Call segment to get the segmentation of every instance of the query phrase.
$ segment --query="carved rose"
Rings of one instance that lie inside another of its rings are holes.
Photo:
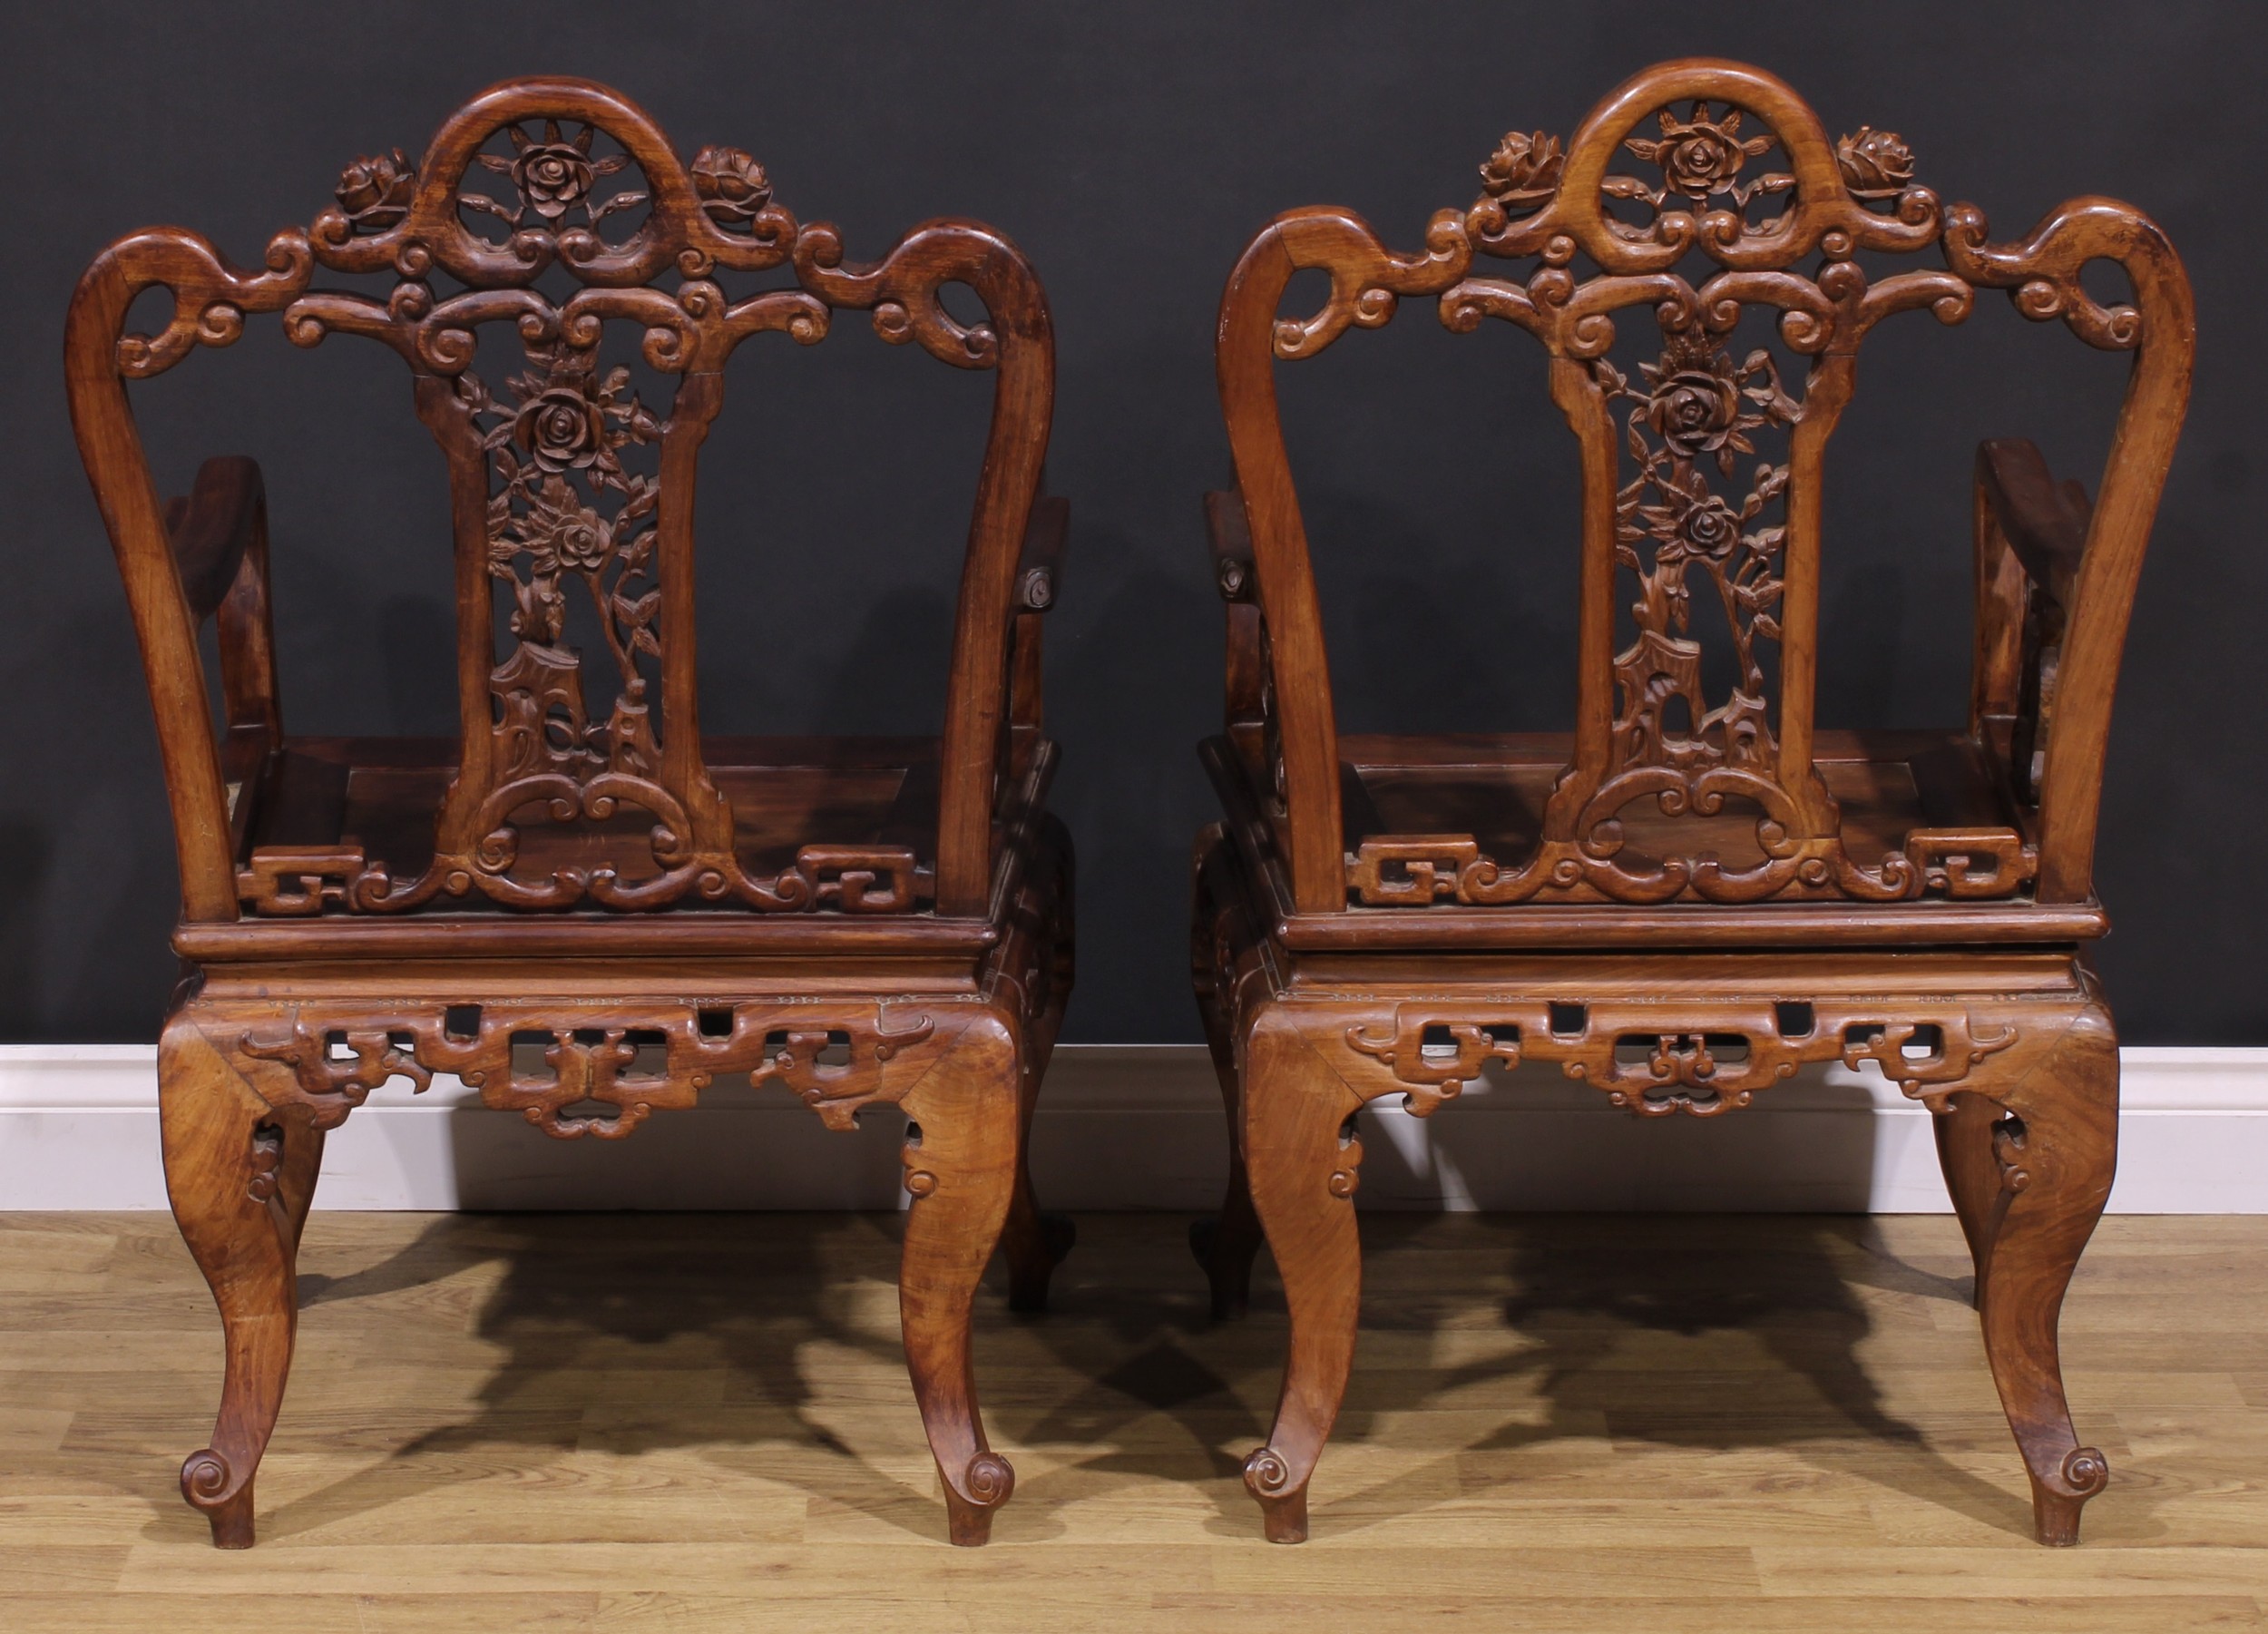
[[[600,405],[575,386],[552,386],[530,398],[517,410],[513,435],[543,470],[555,472],[591,466],[604,447],[605,424]]]
[[[1723,498],[1712,493],[1696,497],[1679,523],[1680,535],[1696,554],[1714,557],[1725,553],[1740,541],[1740,524],[1738,516]]]
[[[1530,135],[1512,131],[1505,135],[1491,158],[1479,168],[1485,191],[1506,205],[1534,204],[1547,199],[1556,191],[1564,167],[1564,156],[1557,137],[1539,132]]]
[[[1913,181],[1914,154],[1896,133],[1862,125],[1855,134],[1843,136],[1837,143],[1836,155],[1844,182],[1853,196],[1863,200],[1893,197]]]
[[[773,193],[763,166],[746,152],[730,147],[709,146],[698,152],[689,171],[704,211],[721,224],[749,221],[767,205]]]
[[[594,179],[594,170],[587,152],[575,143],[550,141],[522,147],[511,168],[512,180],[529,206],[547,220],[555,221],[566,210],[587,198]]]
[[[340,209],[357,227],[377,232],[396,225],[407,217],[416,187],[416,176],[400,148],[389,153],[359,158],[344,169],[335,191]]]
[[[1732,380],[1714,372],[1686,367],[1669,374],[1657,382],[1646,412],[1648,423],[1667,446],[1688,460],[1722,448],[1735,433],[1739,407],[1739,396]]]
[[[591,509],[576,504],[563,513],[552,542],[559,563],[568,569],[594,570],[603,566],[613,548],[611,524]]]
[[[1667,108],[1659,112],[1660,140],[1629,138],[1625,145],[1640,159],[1657,162],[1663,171],[1668,189],[1701,202],[1731,188],[1746,158],[1764,152],[1775,140],[1768,134],[1743,140],[1737,134],[1743,119],[1739,110],[1728,108],[1719,118],[1711,119],[1706,102],[1696,102],[1682,122]]]

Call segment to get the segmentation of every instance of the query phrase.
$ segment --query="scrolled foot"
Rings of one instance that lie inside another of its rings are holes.
[[[1262,1507],[1265,1536],[1269,1542],[1291,1544],[1305,1541],[1309,1533],[1306,1485],[1290,1486],[1291,1472],[1286,1460],[1273,1447],[1263,1445],[1248,1456],[1244,1467],[1244,1481],[1247,1490]]]
[[[1028,1314],[1043,1313],[1047,1308],[1051,1274],[1063,1263],[1077,1241],[1076,1223],[1066,1215],[1043,1212],[1038,1216],[1039,1256],[1020,1262],[1011,1259],[1009,1305],[1011,1311]]]
[[[2032,1476],[2036,1539],[2041,1545],[2066,1548],[2078,1543],[2080,1514],[2086,1502],[2104,1490],[2109,1482],[2109,1471],[2106,1456],[2095,1447],[2077,1447],[2066,1455],[2055,1477]]]
[[[945,1497],[948,1513],[950,1543],[962,1547],[979,1547],[988,1543],[993,1513],[1012,1494],[1015,1478],[1012,1467],[1003,1456],[988,1451],[972,1457],[959,1482],[947,1482]]]
[[[225,1549],[249,1549],[255,1542],[253,1491],[249,1480],[237,1481],[224,1457],[209,1447],[193,1453],[181,1465],[180,1482],[185,1500],[208,1516],[214,1547]]]

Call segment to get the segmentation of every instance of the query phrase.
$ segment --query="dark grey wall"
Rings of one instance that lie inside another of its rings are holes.
[[[2072,191],[2130,197],[2165,223],[2196,279],[2203,344],[2195,401],[2142,588],[2110,761],[2098,878],[2119,926],[2102,958],[2130,1041],[2268,1042],[2258,955],[2268,907],[2253,621],[2264,602],[2256,465],[2238,400],[2263,361],[2263,303],[2238,291],[2262,249],[2254,199],[2268,14],[2250,4],[1657,5],[10,5],[0,143],[13,184],[4,305],[16,315],[0,404],[13,638],[0,647],[13,719],[0,786],[0,1037],[149,1038],[170,984],[173,866],[152,736],[122,593],[69,437],[59,373],[61,317],[75,273],[116,232],[155,220],[187,222],[249,261],[272,229],[313,216],[347,158],[399,143],[415,155],[454,104],[505,74],[560,71],[606,79],[642,103],[686,152],[714,140],[756,152],[792,210],[842,223],[857,255],[936,212],[982,217],[1016,237],[1047,280],[1061,347],[1052,484],[1074,500],[1074,564],[1050,634],[1052,723],[1068,748],[1059,799],[1082,849],[1081,977],[1072,1037],[1159,1041],[1196,1035],[1181,974],[1186,847],[1209,807],[1191,748],[1217,718],[1218,619],[1201,552],[1196,496],[1227,471],[1208,351],[1220,281],[1254,229],[1293,203],[1344,202],[1411,247],[1430,210],[1471,199],[1476,166],[1508,126],[1569,131],[1603,91],[1645,62],[1702,50],[1751,60],[1789,77],[1838,132],[1867,122],[1902,132],[1941,194],[1981,202],[2007,237]],[[1573,460],[1524,336],[1448,337],[1422,304],[1282,377],[1324,578],[1344,728],[1560,725],[1572,700]],[[931,725],[987,386],[846,324],[824,347],[746,347],[702,492],[705,708],[720,729],[842,729]],[[232,352],[199,354],[137,398],[163,480],[180,487],[205,453],[253,452],[271,474],[288,705],[298,729],[449,729],[446,539],[438,463],[411,416],[397,360],[350,338],[297,354],[265,319]],[[2125,365],[2026,323],[1995,297],[1960,331],[1912,318],[1871,342],[1858,406],[1839,436],[1830,503],[1823,720],[1891,727],[1957,718],[1966,692],[1967,462],[1980,435],[2030,435],[2091,482]]]

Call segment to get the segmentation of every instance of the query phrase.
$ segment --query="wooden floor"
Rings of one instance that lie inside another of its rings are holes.
[[[2267,1628],[2268,1218],[2113,1218],[2103,1225],[2065,1314],[2068,1378],[2081,1433],[2108,1453],[2115,1475],[2076,1551],[2031,1545],[2022,1476],[1983,1362],[1950,1218],[1367,1218],[1369,1299],[1348,1409],[1315,1482],[1313,1543],[1268,1547],[1236,1475],[1271,1408],[1285,1323],[1272,1284],[1247,1321],[1211,1326],[1175,1217],[1088,1217],[1050,1317],[1013,1319],[992,1285],[980,1307],[979,1370],[993,1435],[1019,1473],[989,1550],[953,1551],[896,1345],[894,1217],[316,1215],[307,1235],[299,1364],[260,1482],[260,1546],[248,1554],[212,1551],[173,1473],[210,1425],[220,1355],[213,1308],[164,1215],[0,1215],[0,1628],[8,1630],[622,1630],[1311,1629],[2154,1630]]]

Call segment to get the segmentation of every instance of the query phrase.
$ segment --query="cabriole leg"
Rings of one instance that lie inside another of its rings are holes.
[[[1999,1187],[1993,1207],[1997,1218],[1980,1265],[1979,1303],[1987,1352],[2008,1416],[2031,1479],[2037,1539],[2045,1545],[2076,1544],[2082,1506],[2108,1483],[2107,1463],[2100,1451],[2079,1443],[2070,1418],[2059,1364],[2058,1325],[2065,1291],[2109,1195],[2115,1169],[2118,1091],[2116,1043],[2107,1014],[2090,1008],[2075,1022],[2050,1058],[2008,1090],[1991,1091],[2011,1114],[1993,1126],[1990,1138]]]
[[[971,1025],[948,1056],[920,1081],[904,1105],[913,1122],[904,1154],[910,1204],[899,1282],[904,1337],[914,1388],[945,1491],[951,1542],[978,1546],[989,1539],[992,1513],[1012,1492],[1013,1471],[1006,1459],[989,1450],[979,1415],[971,1358],[970,1323],[974,1294],[1006,1220],[1017,1176],[1020,1061],[1012,1030],[996,1019]]]
[[[1360,1248],[1353,1199],[1358,1181],[1361,1148],[1344,1130],[1361,1101],[1281,1015],[1262,1015],[1245,1050],[1243,1138],[1254,1204],[1283,1281],[1289,1315],[1289,1346],[1285,1377],[1268,1443],[1246,1458],[1244,1483],[1262,1507],[1266,1536],[1273,1542],[1296,1543],[1307,1538],[1307,1484],[1341,1404],[1353,1357],[1360,1296]]]
[[[280,1116],[246,1083],[189,1020],[177,1016],[166,1028],[160,1052],[161,1117],[168,1192],[180,1229],[213,1293],[223,1321],[226,1361],[221,1403],[210,1446],[189,1456],[180,1478],[185,1499],[208,1515],[216,1547],[243,1549],[254,1542],[254,1476],[276,1421],[288,1373],[296,1329],[295,1252],[319,1163],[320,1140],[303,1118]]]

